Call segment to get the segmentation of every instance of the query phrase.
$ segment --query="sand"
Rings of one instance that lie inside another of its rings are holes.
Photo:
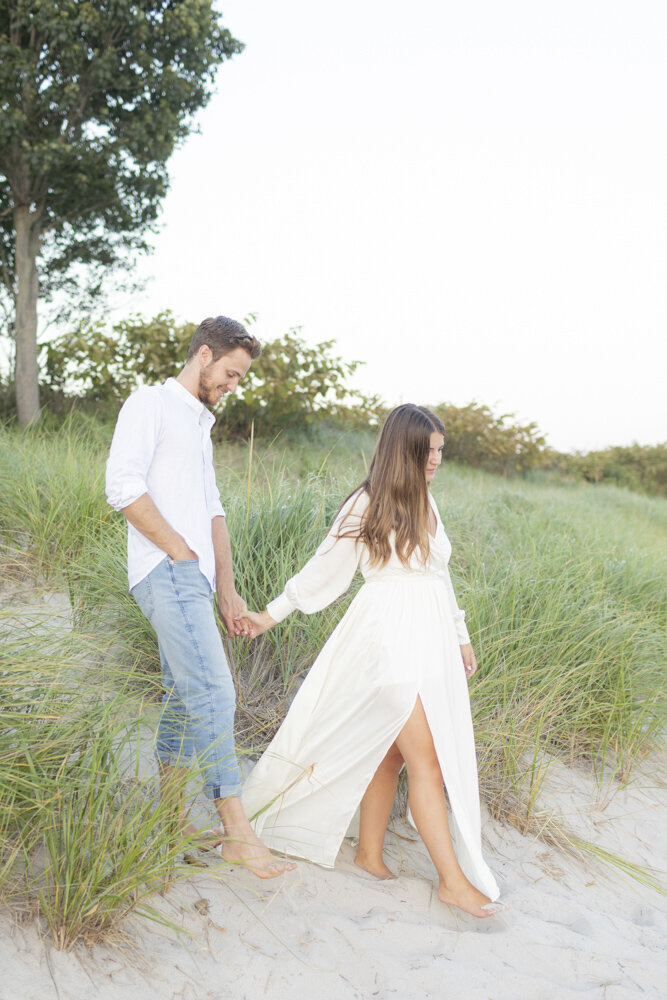
[[[589,861],[584,863],[485,817],[485,848],[511,910],[483,922],[440,904],[436,896],[430,860],[411,826],[398,822],[387,838],[388,857],[399,878],[381,883],[354,868],[352,842],[345,842],[334,871],[300,861],[296,871],[266,883],[207,854],[209,865],[156,901],[157,909],[182,930],[177,934],[133,917],[124,924],[130,940],[121,946],[75,947],[71,953],[58,952],[34,924],[21,926],[4,917],[0,950],[0,999],[118,1000],[132,996],[145,1000],[244,1000],[315,997],[325,1000],[422,1000],[451,997],[485,1000],[623,1000],[667,997],[667,906],[661,894]],[[662,760],[654,756],[628,786],[599,789],[589,774],[554,765],[546,795],[578,832],[640,864],[665,869],[667,792],[654,778]]]
[[[431,862],[413,828],[398,820],[387,838],[387,860],[399,876],[393,882],[378,882],[353,866],[354,845],[346,840],[333,871],[300,861],[296,870],[277,880],[261,881],[241,869],[230,868],[216,855],[206,854],[208,867],[193,869],[193,876],[152,900],[157,910],[180,929],[178,933],[134,916],[124,922],[125,941],[57,952],[46,930],[33,923],[21,924],[7,910],[0,918],[0,1000],[240,1000],[310,998],[324,1000],[426,1000],[449,997],[476,1000],[622,1000],[667,997],[667,904],[663,895],[589,859],[582,861],[484,816],[485,852],[511,910],[482,922],[438,902]],[[624,787],[610,780],[598,786],[589,772],[552,763],[540,805],[556,810],[573,831],[641,866],[667,870],[667,788],[662,755],[648,757]],[[68,617],[65,601],[52,601],[48,615]]]

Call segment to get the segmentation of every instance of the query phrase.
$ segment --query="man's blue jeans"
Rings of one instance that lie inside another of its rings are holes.
[[[157,633],[162,670],[162,682],[165,690],[157,736],[156,755],[161,765],[187,767],[194,755],[203,770],[205,795],[212,800],[241,794],[240,776],[233,735],[235,691],[214,613],[211,587],[199,568],[198,560],[176,561],[167,556],[131,591],[133,596]]]

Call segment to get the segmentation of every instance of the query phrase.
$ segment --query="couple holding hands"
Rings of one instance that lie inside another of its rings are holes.
[[[131,593],[157,633],[164,691],[156,748],[164,796],[193,756],[203,765],[206,796],[215,802],[222,829],[214,838],[227,862],[242,864],[260,878],[273,878],[296,866],[273,855],[272,850],[332,867],[344,836],[358,817],[357,865],[377,878],[393,878],[383,858],[383,842],[402,766],[407,767],[410,814],[438,872],[440,901],[483,919],[503,910],[497,885],[482,856],[477,769],[467,682],[477,668],[464,617],[457,605],[448,570],[451,547],[429,488],[442,457],[445,429],[435,413],[408,403],[391,411],[382,429],[366,478],[343,503],[327,535],[311,559],[262,613],[250,612],[235,590],[230,541],[213,469],[210,407],[235,389],[261,351],[260,343],[233,319],[218,317],[204,320],[195,331],[182,372],[162,385],[139,388],[120,410],[107,465],[107,498],[128,521],[128,574]],[[235,693],[214,614],[214,596],[229,635],[258,636],[297,609],[309,615],[322,609],[346,591],[358,569],[365,581],[306,676],[279,731],[242,786],[233,737]]]

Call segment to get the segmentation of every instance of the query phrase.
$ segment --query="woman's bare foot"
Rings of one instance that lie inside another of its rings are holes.
[[[483,894],[464,878],[463,880],[454,886],[448,887],[441,881],[438,892],[438,898],[445,904],[455,906],[480,919],[493,916],[497,913],[509,909],[508,905],[491,901],[488,896]]]
[[[362,851],[358,850],[353,863],[368,873],[381,880],[396,879],[395,875],[386,865],[381,856],[379,859],[368,856]]]
[[[232,864],[240,864],[257,877],[264,879],[274,878],[296,868],[295,863],[276,858],[254,833],[252,829],[243,832],[242,839],[229,836],[224,837],[220,844],[220,851],[224,860]]]

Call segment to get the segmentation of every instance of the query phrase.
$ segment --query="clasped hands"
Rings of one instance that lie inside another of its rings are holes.
[[[226,594],[219,589],[217,593],[218,608],[229,636],[244,636],[250,638],[255,638],[276,624],[267,611],[261,613],[250,611],[245,602],[235,591],[230,594]]]
[[[244,634],[251,638],[255,638],[267,631],[276,624],[275,620],[269,615],[268,611],[260,612],[253,612],[246,609],[244,614],[236,622],[245,630],[239,634]]]

